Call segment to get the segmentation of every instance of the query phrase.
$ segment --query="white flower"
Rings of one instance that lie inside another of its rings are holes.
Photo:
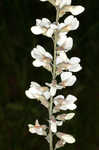
[[[56,119],[59,120],[65,121],[66,120],[71,120],[75,115],[75,113],[70,113],[66,114],[62,114],[57,116]]]
[[[38,45],[36,45],[38,46],[31,51],[31,55],[35,60],[34,62],[33,60],[33,65],[36,67],[41,67],[42,66],[48,70],[51,71],[52,69],[51,64],[50,66],[52,59],[52,55],[50,53],[46,52],[44,48],[42,46]]]
[[[46,87],[41,87],[38,83],[34,82],[31,82],[30,88],[29,89],[25,91],[26,96],[31,99],[36,99],[41,102],[41,104],[47,108],[48,110],[49,106],[49,102],[47,101],[50,97],[50,93],[48,88]]]
[[[69,58],[71,59],[67,62],[71,65],[69,67],[68,65],[68,70],[72,72],[77,72],[81,70],[82,68],[79,63],[80,63],[80,58],[76,57],[71,57],[73,58]]]
[[[57,111],[57,105],[58,107],[58,111],[61,110],[75,110],[77,108],[76,104],[73,103],[78,100],[77,99],[75,96],[71,95],[68,95],[65,99],[63,95],[58,95],[60,96],[56,96],[54,99],[54,102],[55,106],[54,111],[56,109]],[[70,119],[70,116],[65,118],[68,120],[69,117]],[[73,114],[72,113],[72,115],[73,115]]]
[[[59,33],[60,32],[65,32],[66,34],[70,31],[75,30],[79,27],[79,22],[76,17],[75,17],[71,15],[67,17],[64,21],[64,23],[60,23],[58,26]]]
[[[41,87],[38,83],[34,82],[31,82],[30,88],[29,89],[25,91],[26,96],[31,99],[39,98],[39,96],[43,96],[41,95],[45,96],[46,99],[49,99],[50,97],[49,89],[46,87]]]
[[[74,15],[78,15],[82,13],[85,9],[84,7],[80,6],[71,6],[68,11],[72,13]]]
[[[67,12],[69,12],[76,16],[77,15],[81,14],[85,9],[85,8],[79,5],[75,6],[67,5],[65,6],[61,9],[59,13],[59,17],[61,17]]]
[[[32,26],[31,29],[32,33],[37,35],[42,34],[48,37],[52,37],[52,36],[54,32],[57,27],[55,24],[51,24],[51,22],[46,18],[41,19],[43,20],[37,19],[36,20],[36,26]]]
[[[57,70],[61,72],[63,71],[61,70],[67,70],[71,72],[77,72],[81,70],[82,68],[79,63],[80,63],[80,58],[76,57],[73,57],[69,59],[66,54],[66,53],[62,51],[62,52],[59,53],[59,57],[58,55],[56,59]]]
[[[56,80],[53,80],[52,83],[46,83],[46,85],[50,87],[50,92],[51,96],[54,96],[56,93],[57,89],[62,89],[64,87],[60,85],[57,85]]]
[[[33,134],[36,133],[36,134],[46,136],[47,135],[45,129],[46,131],[47,126],[45,125],[40,125],[37,119],[35,122],[35,125],[30,124],[28,125],[29,129],[29,132]]]
[[[26,96],[31,99],[36,99],[41,102],[42,106],[43,104],[48,110],[49,104],[49,102],[47,101],[50,97],[50,93],[48,88],[46,87],[41,87],[38,83],[34,82],[31,82],[30,88],[29,89],[25,91]]]
[[[60,33],[58,39],[57,43],[59,47],[59,49],[57,50],[62,51],[60,50],[67,52],[72,49],[73,45],[73,39],[71,37],[67,37],[64,33]]]
[[[72,86],[73,86],[73,85],[76,81],[77,80],[75,75],[71,75],[73,74],[70,72],[62,72],[61,74],[61,78],[62,82],[58,85],[64,86],[62,87]]]
[[[63,133],[62,132],[58,132],[57,134],[56,132],[57,137],[64,141],[65,142],[71,144],[75,143],[75,139],[72,135]]]
[[[63,122],[64,121],[56,121],[55,117],[53,115],[49,121],[51,125],[51,131],[54,133],[58,132],[57,131],[57,126],[62,126]]]

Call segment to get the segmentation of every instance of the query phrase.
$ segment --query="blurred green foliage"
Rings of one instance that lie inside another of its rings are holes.
[[[47,17],[53,22],[55,18],[55,10],[50,4],[46,3],[40,3],[39,0],[0,0],[0,48],[1,52],[0,57],[0,63],[1,67],[0,76],[0,137],[0,150],[32,150],[36,149],[41,150],[48,149],[48,144],[43,138],[36,135],[32,135],[28,132],[27,123],[33,123],[37,117],[41,123],[47,123],[47,110],[37,102],[29,99],[25,97],[24,91],[29,87],[30,81],[34,80],[42,84],[46,81],[50,80],[50,74],[42,68],[33,68],[32,63],[32,59],[30,55],[31,49],[37,45],[35,44],[40,44],[46,48],[49,52],[53,53],[53,46],[51,40],[42,36],[38,36],[33,35],[30,31],[30,27],[35,24],[35,19],[38,18]],[[80,0],[76,0],[73,4],[79,4],[84,6],[87,10],[77,18],[80,20],[80,28],[76,31],[69,33],[74,39],[74,46],[71,52],[67,53],[71,56],[76,56],[81,57],[82,61],[83,70],[77,74],[78,81],[74,87],[63,91],[65,95],[69,93],[76,95],[79,99],[77,103],[78,107],[76,112],[76,116],[73,120],[69,121],[64,124],[64,132],[70,133],[74,135],[77,139],[77,143],[72,145],[67,145],[62,149],[71,150],[99,150],[99,85],[99,60],[99,6],[99,1],[97,0],[92,1]]]

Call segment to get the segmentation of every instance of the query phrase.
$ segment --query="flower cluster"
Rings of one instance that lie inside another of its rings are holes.
[[[64,121],[71,120],[75,115],[75,113],[71,112],[67,112],[67,110],[72,111],[76,109],[77,107],[75,103],[78,100],[75,96],[70,94],[65,97],[66,96],[60,95],[55,95],[57,94],[57,90],[60,90],[64,88],[69,87],[74,85],[77,79],[74,73],[80,71],[82,68],[80,64],[80,58],[76,57],[73,57],[69,58],[67,54],[67,52],[71,50],[73,46],[73,39],[72,37],[68,37],[68,33],[71,31],[76,30],[79,26],[79,22],[77,18],[74,16],[78,15],[84,11],[84,7],[80,6],[81,5],[74,6],[71,4],[73,0],[41,0],[39,1],[45,2],[47,1],[53,5],[56,9],[56,21],[52,23],[46,18],[40,19],[36,19],[36,25],[32,26],[31,29],[32,33],[36,35],[40,35],[41,34],[48,37],[49,38],[51,38],[54,44],[54,56],[53,56],[48,52],[45,49],[45,48],[40,45],[38,45],[31,51],[31,55],[33,59],[33,63],[32,63],[34,67],[42,67],[48,70],[52,75],[52,79],[50,83],[45,83],[45,86],[42,86],[35,82],[31,82],[30,88],[29,89],[25,91],[26,96],[31,99],[36,99],[41,102],[42,105],[48,109],[49,114],[49,118],[48,123],[49,123],[49,127],[46,125],[40,125],[38,121],[39,120],[36,120],[35,125],[30,124],[28,125],[29,129],[29,130],[32,134],[36,133],[36,134],[45,136],[45,138],[49,142],[50,148],[50,150],[53,150],[52,137],[53,134],[57,136],[59,139],[55,146],[55,150],[59,148],[64,146],[64,144],[69,143],[71,144],[75,142],[75,138],[71,135],[66,133],[58,132],[58,126],[62,126],[64,122]],[[62,17],[68,12],[72,14],[65,18],[63,23],[60,23],[59,20]],[[57,76],[61,77],[60,78],[59,84],[57,81]],[[66,111],[63,113],[61,113],[62,112],[60,111]],[[62,114],[58,114],[56,113],[60,113]]]
[[[39,135],[46,136],[47,135],[46,131],[47,127],[46,125],[40,125],[37,119],[35,122],[35,125],[30,124],[28,125],[29,129],[29,132],[33,134],[35,133]]]

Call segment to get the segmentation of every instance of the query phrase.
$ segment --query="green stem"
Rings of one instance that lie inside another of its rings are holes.
[[[50,150],[53,150],[53,135],[51,129],[51,125],[49,121],[49,145]],[[52,113],[53,100],[53,97],[51,97],[50,102],[49,115],[49,120],[51,119]]]
[[[55,80],[56,78],[56,58],[57,52],[56,51],[57,37],[57,30],[54,35],[54,55],[53,68],[52,76],[52,80]],[[51,129],[51,125],[49,121],[49,149],[52,150],[53,150],[53,135]],[[53,104],[53,97],[51,97],[50,100],[49,113],[49,120],[50,120],[53,113],[52,114]],[[59,15],[59,8],[56,8],[56,25],[58,25]]]
[[[56,51],[57,37],[57,32],[58,34],[57,30],[55,33],[54,42],[54,58],[53,71],[53,80],[55,80],[56,76]],[[56,8],[57,13],[56,14],[56,25],[58,25],[59,15],[59,8]]]

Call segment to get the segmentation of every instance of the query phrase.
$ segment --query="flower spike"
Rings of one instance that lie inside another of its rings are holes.
[[[42,2],[48,2],[52,4],[56,9],[56,19],[52,24],[49,19],[45,18],[40,19],[36,19],[36,25],[32,26],[31,28],[31,32],[36,35],[41,35],[41,34],[47,37],[52,39],[54,49],[53,51],[53,55],[46,51],[45,48],[40,45],[38,45],[34,48],[32,49],[31,54],[32,58],[34,59],[32,63],[34,67],[42,67],[49,71],[51,71],[50,72],[52,76],[50,82],[50,83],[45,82],[46,86],[42,86],[36,82],[32,81],[28,90],[25,91],[26,96],[30,99],[35,99],[41,103],[44,107],[46,107],[49,114],[49,119],[47,119],[49,124],[49,126],[45,125],[40,125],[38,120],[35,121],[35,125],[29,124],[28,125],[29,131],[30,133],[39,135],[44,136],[47,141],[49,145],[49,150],[54,150],[58,149],[62,147],[67,143],[72,144],[76,142],[75,138],[70,134],[65,133],[61,132],[58,131],[60,126],[62,126],[64,122],[73,119],[73,118],[75,116],[75,112],[71,112],[77,108],[77,107],[76,103],[77,99],[74,95],[69,94],[65,96],[61,94],[62,95],[55,95],[58,93],[57,90],[61,90],[74,85],[77,80],[77,77],[73,74],[76,72],[80,71],[82,68],[80,64],[81,59],[77,57],[73,57],[69,58],[67,52],[71,50],[72,50],[73,44],[73,38],[69,36],[68,35],[69,32],[78,29],[79,25],[80,25],[79,20],[74,16],[76,16],[82,13],[85,9],[83,6],[79,5],[72,5],[72,0],[39,0]],[[60,22],[59,19],[65,15],[67,13],[72,13],[64,19],[64,22]],[[53,143],[53,136],[57,136],[59,139],[56,143],[54,148]]]

